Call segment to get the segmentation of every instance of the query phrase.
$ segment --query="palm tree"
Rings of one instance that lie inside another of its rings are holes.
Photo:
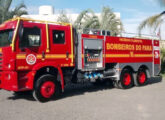
[[[139,34],[140,35],[142,30],[147,27],[154,30],[155,31],[162,23],[163,21],[164,23],[164,18],[161,16],[165,15],[165,11],[162,12],[162,13],[154,15],[148,18],[143,21],[142,22],[139,26],[138,28]],[[161,6],[165,6],[165,0],[157,0],[160,4]]]
[[[82,31],[82,29],[99,29],[111,31],[111,34],[114,35],[120,34],[123,29],[123,26],[121,21],[119,20],[121,19],[116,18],[116,16],[113,12],[109,7],[103,7],[102,11],[100,16],[96,15],[93,10],[89,9],[82,11],[79,15],[76,20],[73,24],[76,29],[80,31]],[[61,11],[60,15],[57,19],[58,22],[71,22],[71,21],[67,16],[65,11]]]
[[[78,29],[86,28],[87,25],[85,24],[89,23],[93,24],[91,23],[95,24],[92,22],[96,21],[93,19],[96,18],[97,20],[97,18],[94,14],[94,13],[91,9],[87,9],[87,10],[82,11],[79,15],[74,23],[74,26]]]
[[[119,20],[121,19],[117,19],[115,14],[113,13],[112,9],[111,9],[108,7],[103,7],[100,17],[99,17],[90,9],[82,11],[78,17],[74,24],[77,29],[81,29],[85,28],[96,29],[108,30],[111,31],[112,35],[121,34],[119,33],[123,30],[123,26],[121,21]]]
[[[61,10],[59,15],[57,19],[57,22],[70,23],[71,21],[67,16],[66,12],[63,10]]]
[[[21,3],[13,9],[11,9],[12,0],[0,0],[0,24],[6,20],[9,19],[13,18],[13,16],[16,16],[14,15],[19,16],[20,16],[24,14],[27,14],[26,7],[24,4],[25,3]]]

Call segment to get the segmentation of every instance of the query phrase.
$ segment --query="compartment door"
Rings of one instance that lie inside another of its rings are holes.
[[[155,61],[153,61],[154,65],[154,75],[158,75],[160,71],[160,52],[159,41],[158,40],[154,40],[154,47],[153,52],[154,54],[153,58],[154,56],[153,60]]]

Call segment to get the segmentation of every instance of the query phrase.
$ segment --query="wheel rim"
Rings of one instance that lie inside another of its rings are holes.
[[[126,85],[127,86],[131,84],[131,75],[129,73],[125,73],[124,76],[123,81],[124,85]]]
[[[42,96],[46,98],[50,98],[55,92],[55,84],[53,82],[49,81],[44,83],[43,84],[41,87],[41,92]]]
[[[146,79],[146,76],[144,72],[140,72],[139,77],[139,83],[141,84],[145,83]]]

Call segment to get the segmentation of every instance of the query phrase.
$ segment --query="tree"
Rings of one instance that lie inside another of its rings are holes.
[[[123,29],[123,26],[121,21],[119,20],[121,19],[116,18],[116,16],[113,12],[109,7],[103,7],[102,11],[100,16],[96,15],[93,10],[89,9],[82,11],[79,15],[76,20],[73,24],[75,28],[77,28],[80,32],[83,29],[98,29],[107,30],[111,31],[111,34],[114,35],[120,34]],[[59,22],[70,22],[69,18],[67,17],[65,12],[63,10],[60,14],[60,15],[57,20]]]
[[[70,23],[71,21],[67,16],[65,11],[63,10],[61,11],[60,12],[60,13],[57,19],[57,22]]]
[[[162,12],[162,13],[154,15],[148,18],[141,22],[141,23],[138,28],[139,34],[141,34],[141,31],[145,28],[147,27],[154,30],[154,31],[161,25],[164,20],[163,15],[165,15],[165,11]],[[165,6],[165,0],[157,0],[160,4],[161,6]]]
[[[18,5],[13,9],[11,9],[12,0],[0,0],[0,24],[6,20],[13,18],[15,15],[18,16],[20,16],[24,14],[28,14],[26,10],[25,11],[26,7],[24,3],[21,3]]]
[[[113,12],[109,7],[103,7],[102,10],[100,17],[98,16],[90,9],[85,10],[81,12],[74,24],[77,29],[81,29],[85,28],[96,29],[108,30],[111,31],[112,35],[120,34],[123,29],[123,26],[121,21],[119,20],[121,19],[116,18],[116,16]]]

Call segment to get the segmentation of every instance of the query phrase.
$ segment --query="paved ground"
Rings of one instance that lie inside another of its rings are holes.
[[[11,92],[0,90],[0,120],[165,120],[165,79],[161,81],[161,78],[157,78],[151,80],[149,85],[142,87],[135,87],[131,89],[127,90],[122,90],[114,88],[108,88],[105,86],[96,87],[91,85],[87,85],[79,86],[72,88],[67,87],[67,90],[61,99],[55,101],[51,101],[46,103],[41,103],[37,102],[29,95],[16,96]]]

